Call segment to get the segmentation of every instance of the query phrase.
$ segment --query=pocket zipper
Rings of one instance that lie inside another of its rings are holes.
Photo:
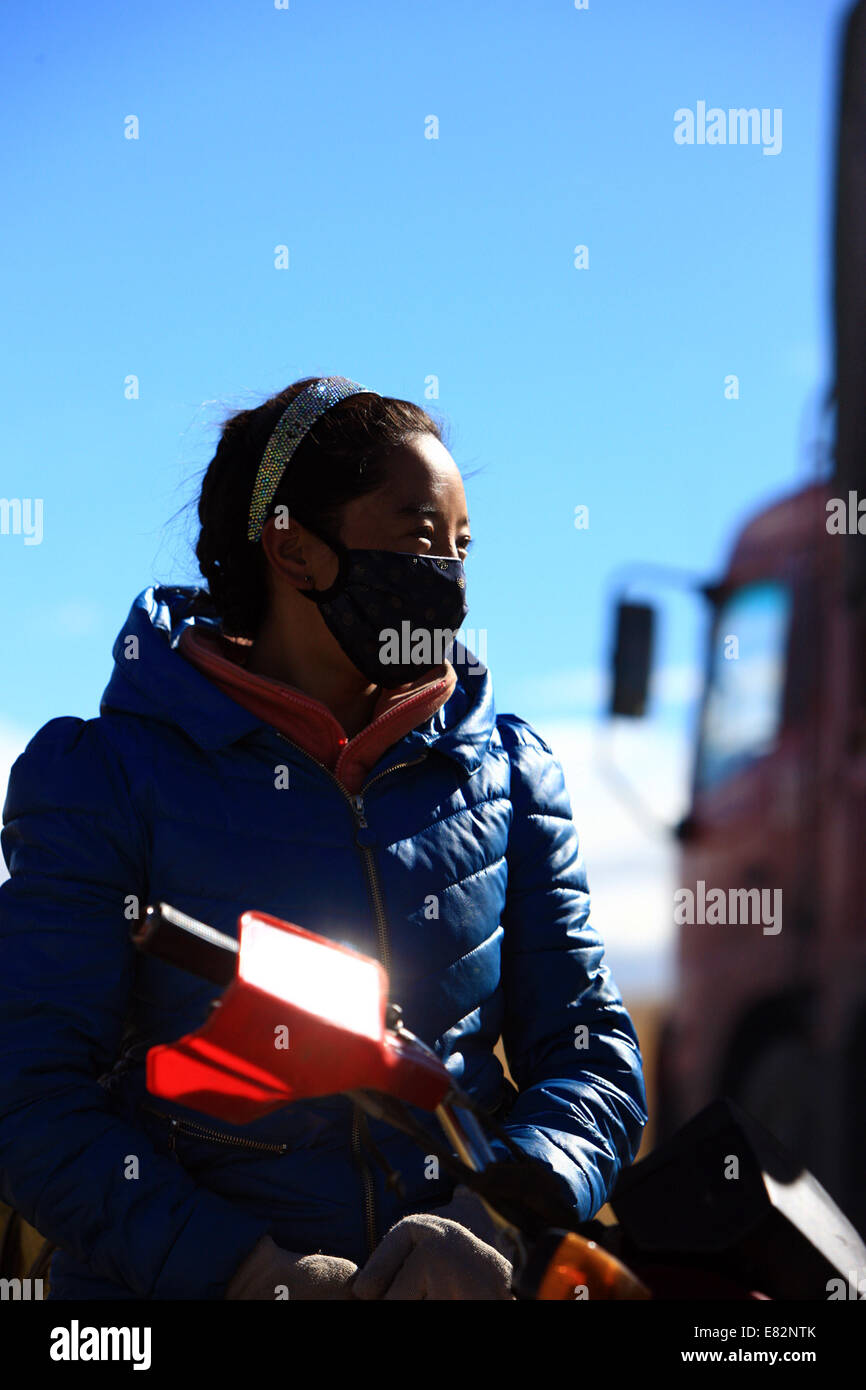
[[[195,1138],[204,1138],[230,1146],[241,1147],[247,1150],[283,1154],[287,1152],[289,1147],[287,1143],[272,1143],[236,1137],[186,1119],[174,1116],[147,1104],[142,1103],[140,1109],[168,1121],[170,1125],[169,1147],[171,1152],[175,1152],[175,1141],[177,1133]]]

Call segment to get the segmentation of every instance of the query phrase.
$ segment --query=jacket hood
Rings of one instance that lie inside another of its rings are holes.
[[[192,586],[150,586],[137,596],[113,646],[114,669],[100,701],[100,713],[121,712],[159,721],[179,728],[204,749],[226,746],[263,725],[257,716],[227,696],[177,650],[183,631],[190,626],[217,635],[221,624],[206,590]],[[474,658],[468,663],[462,644],[454,642],[454,663],[458,678],[455,690],[441,708],[426,722],[400,740],[401,746],[429,746],[460,763],[469,773],[475,770],[484,756],[496,725],[491,676],[485,665]]]

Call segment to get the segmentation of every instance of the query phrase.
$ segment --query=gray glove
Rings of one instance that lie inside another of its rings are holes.
[[[349,1260],[320,1254],[302,1255],[284,1250],[275,1243],[269,1235],[264,1235],[251,1253],[240,1265],[226,1288],[224,1298],[232,1300],[272,1300],[284,1296],[284,1288],[290,1300],[343,1300],[353,1297],[348,1287],[358,1267]]]
[[[459,1184],[455,1189],[452,1199],[447,1205],[434,1209],[433,1215],[456,1221],[470,1231],[482,1241],[496,1249],[507,1260],[513,1264],[517,1252],[507,1234],[493,1219],[479,1196],[466,1186]]]
[[[506,1256],[462,1222],[464,1218],[492,1237],[496,1228],[483,1206],[470,1189],[458,1187],[451,1203],[438,1211],[407,1216],[391,1228],[353,1281],[352,1294],[356,1299],[377,1300],[476,1300],[498,1301],[511,1299],[512,1264]],[[461,1220],[452,1219],[448,1212],[454,1212]]]

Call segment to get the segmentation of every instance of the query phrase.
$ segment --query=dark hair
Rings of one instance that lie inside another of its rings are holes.
[[[198,503],[200,531],[195,553],[211,599],[227,635],[254,639],[265,616],[268,602],[267,564],[262,545],[247,539],[248,514],[256,473],[268,439],[285,408],[300,391],[321,378],[313,377],[296,381],[255,408],[238,411],[222,421],[220,442],[205,474]],[[443,441],[442,426],[417,405],[401,399],[358,395],[337,403],[315,422],[297,447],[275,493],[269,516],[279,504],[288,507],[289,515],[328,542],[340,538],[341,512],[347,503],[380,487],[387,478],[385,454],[414,433],[428,433]]]

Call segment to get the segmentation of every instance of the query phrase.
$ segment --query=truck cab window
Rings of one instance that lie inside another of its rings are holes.
[[[782,719],[787,643],[791,611],[790,587],[777,581],[761,581],[740,588],[721,601],[713,629],[712,648],[697,767],[696,784],[698,791],[714,787],[773,749]]]

